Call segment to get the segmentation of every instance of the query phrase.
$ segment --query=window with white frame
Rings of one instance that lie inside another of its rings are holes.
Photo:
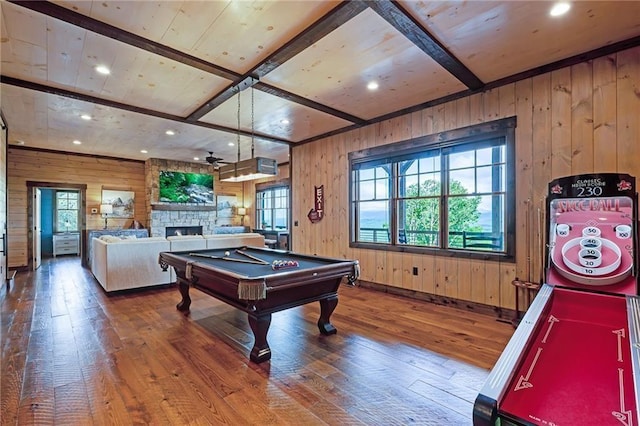
[[[445,253],[451,255],[509,258],[514,257],[514,212],[515,200],[514,141],[515,117],[356,152],[349,155],[350,160],[351,246],[405,251]]]
[[[257,187],[256,192],[256,220],[257,228],[263,230],[271,230],[288,229],[290,205],[289,200],[289,185],[276,185],[278,186]]]
[[[70,232],[79,230],[78,222],[79,212],[79,193],[76,191],[56,191],[56,205],[55,214],[56,232]]]

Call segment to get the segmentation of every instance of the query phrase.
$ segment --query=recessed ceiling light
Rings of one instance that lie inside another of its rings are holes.
[[[110,69],[103,65],[98,65],[100,66],[96,66],[95,69],[98,73],[105,75],[109,75],[110,73]]]
[[[550,11],[550,15],[554,17],[560,16],[566,13],[570,10],[571,5],[567,2],[560,2],[553,5]]]
[[[287,119],[283,119],[282,121],[281,119],[281,124],[286,125],[290,123],[291,122]]]
[[[199,157],[194,157],[193,160],[195,161],[199,161],[200,160]]]
[[[78,140],[75,140],[74,139],[73,144],[77,145],[81,145],[82,143],[82,142]]]
[[[83,114],[82,116],[81,114],[81,118],[84,120],[91,120],[92,117],[91,116],[87,114]]]
[[[234,142],[230,142],[229,141],[228,146],[235,146]]]
[[[165,134],[170,135],[175,135],[175,131],[171,130],[167,130],[165,133]]]
[[[379,85],[377,82],[373,81],[372,81],[368,83],[367,88],[369,90],[374,90],[378,89]]]
[[[145,154],[149,152],[148,151],[144,149],[143,149],[141,150],[140,151],[140,152]]]

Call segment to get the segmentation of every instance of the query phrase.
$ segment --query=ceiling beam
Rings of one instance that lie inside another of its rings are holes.
[[[144,50],[204,71],[226,79],[233,80],[240,78],[239,74],[196,57],[129,32],[55,4],[45,1],[29,1],[7,0],[10,2],[84,29]]]
[[[412,16],[401,6],[396,1],[386,0],[366,0],[368,6],[428,55],[471,90],[477,90],[483,87],[484,83],[450,52],[433,36]]]
[[[266,75],[281,65],[316,43],[335,30],[368,8],[367,4],[359,0],[345,0],[303,31],[274,52],[261,63],[255,66],[249,73],[256,75],[260,78]]]
[[[332,31],[367,8],[366,4],[359,0],[342,2],[321,18],[244,75],[239,74],[185,53],[113,26],[47,1],[8,0],[9,2],[101,35],[204,71],[232,81],[225,89],[191,113],[187,118],[177,117],[185,123],[200,125],[199,119],[232,97],[237,93],[237,86],[248,78],[254,78],[262,76],[313,44]],[[260,83],[259,89],[265,92],[342,119],[362,125],[366,123],[362,119],[283,90]]]
[[[289,41],[244,75],[242,79],[250,76],[259,79],[314,44],[349,20],[356,16],[369,7],[363,2],[358,0],[352,1],[346,1],[342,2],[317,21]],[[282,97],[288,100],[338,117],[349,121],[362,122],[362,119],[358,118],[316,102],[282,91],[272,86],[261,86],[262,90],[275,96]],[[198,120],[211,111],[225,102],[236,94],[235,84],[231,84],[223,90],[194,111],[186,118],[190,120]]]
[[[292,142],[255,132],[253,133],[239,129],[222,126],[204,122],[195,122],[189,121],[182,117],[153,110],[96,97],[59,88],[19,79],[3,75],[0,75],[0,83],[28,89],[54,95],[60,96],[85,102],[92,103],[136,113],[181,123],[188,124],[210,129],[247,137],[253,137],[270,142],[285,144],[291,146]]]

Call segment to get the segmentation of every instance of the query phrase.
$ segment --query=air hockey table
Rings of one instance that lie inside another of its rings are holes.
[[[634,179],[627,175],[608,174],[604,175],[582,175],[558,179],[550,184],[550,191],[546,280],[487,379],[474,404],[473,425],[599,425],[640,425],[640,404],[638,400],[640,381],[640,299],[637,295],[637,199]],[[584,187],[575,183],[587,182],[590,196],[578,197]]]

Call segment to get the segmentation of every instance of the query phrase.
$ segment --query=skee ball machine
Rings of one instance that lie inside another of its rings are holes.
[[[640,300],[638,296],[638,199],[634,177],[624,174],[594,174],[565,177],[550,182],[546,201],[548,241],[545,256],[545,281],[489,376],[474,404],[473,425],[561,425],[640,426],[640,404],[638,400],[640,369]]]

